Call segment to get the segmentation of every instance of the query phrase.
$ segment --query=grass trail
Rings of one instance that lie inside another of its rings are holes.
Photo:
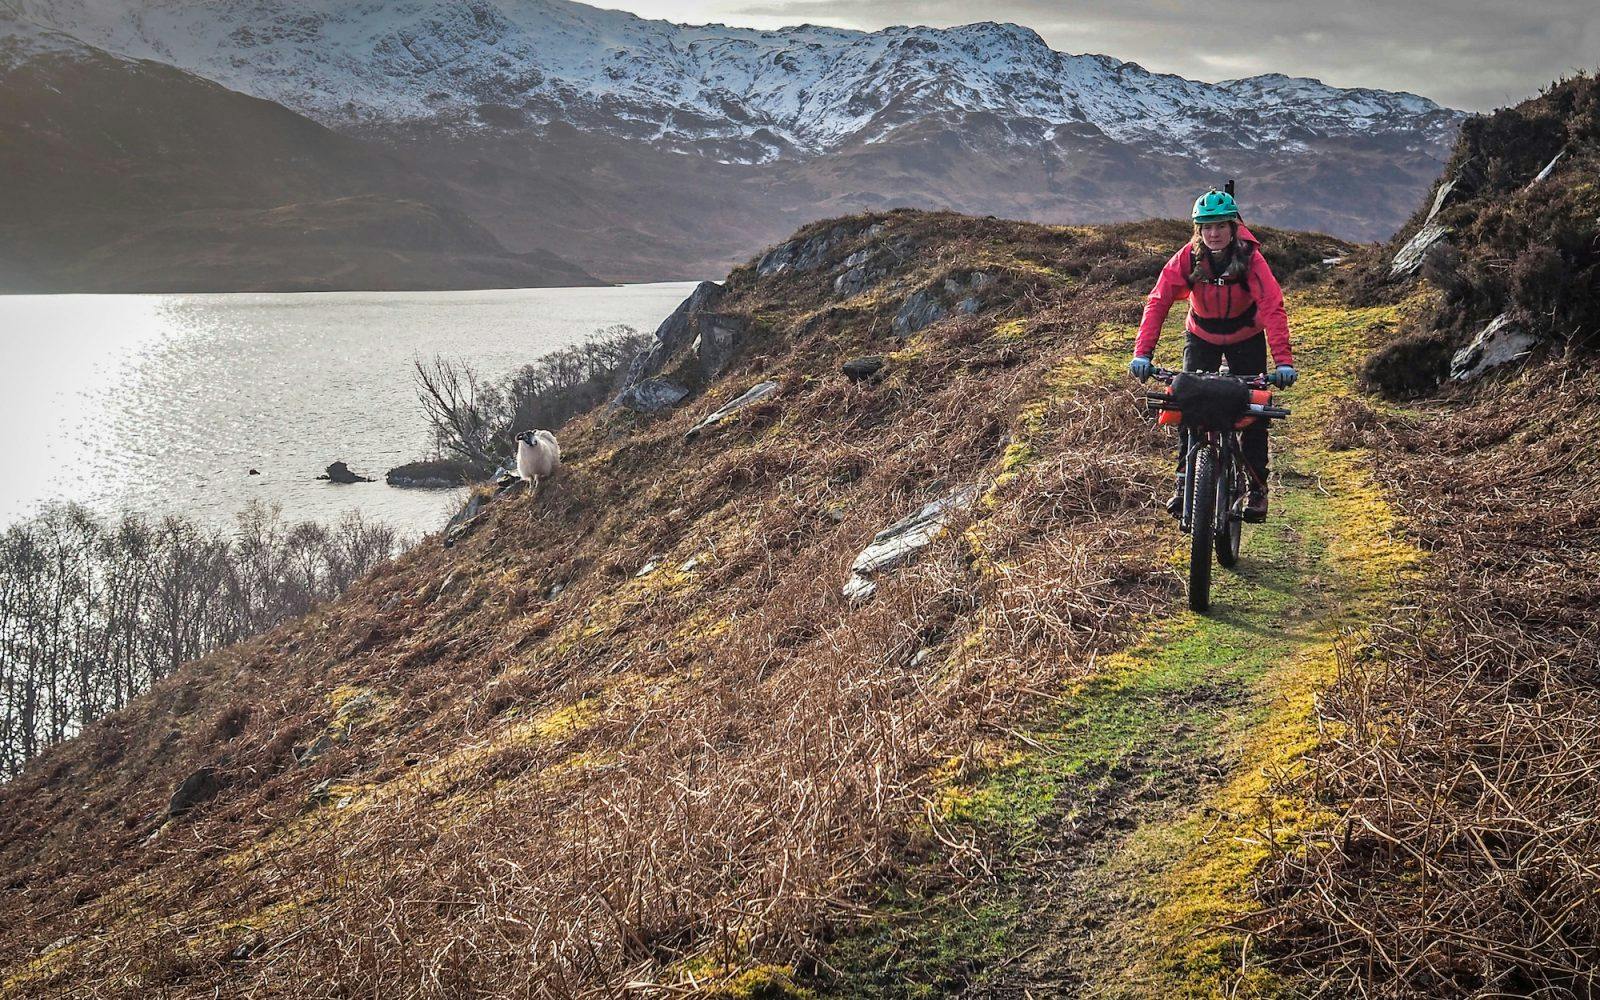
[[[847,974],[840,995],[913,996],[1272,996],[1288,992],[1225,924],[1249,908],[1248,880],[1272,850],[1287,847],[1308,824],[1307,803],[1274,798],[1271,789],[1315,743],[1314,698],[1334,675],[1344,638],[1387,612],[1397,578],[1415,567],[1418,553],[1402,541],[1362,453],[1330,451],[1323,433],[1338,398],[1352,392],[1352,374],[1373,325],[1393,320],[1392,309],[1350,310],[1305,297],[1291,303],[1302,382],[1281,397],[1295,415],[1274,430],[1273,518],[1247,530],[1238,571],[1215,570],[1212,611],[1207,617],[1183,610],[1148,625],[1140,642],[1104,660],[1017,739],[1007,763],[968,785],[943,790],[947,816],[971,837],[1005,843],[1006,864],[994,881],[966,897],[901,891],[880,920],[841,949]],[[1173,571],[1186,571],[1187,541],[1173,530]],[[1121,364],[1121,354],[1109,343],[1097,366]],[[1163,355],[1182,343],[1169,334]]]

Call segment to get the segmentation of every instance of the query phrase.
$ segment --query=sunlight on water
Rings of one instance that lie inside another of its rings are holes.
[[[398,490],[381,482],[386,469],[425,455],[430,442],[412,387],[411,361],[436,354],[464,360],[493,378],[614,322],[650,331],[693,289],[693,282],[616,287],[427,293],[348,293],[64,296],[0,296],[0,426],[6,430],[0,453],[0,525],[11,523],[50,500],[78,500],[98,510],[188,515],[224,528],[251,498],[281,504],[288,519],[333,520],[352,507],[411,532],[434,530],[458,501],[457,491]],[[314,478],[335,459],[378,482],[338,487]]]

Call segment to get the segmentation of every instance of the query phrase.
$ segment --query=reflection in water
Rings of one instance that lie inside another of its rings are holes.
[[[411,533],[434,530],[458,501],[454,491],[399,491],[381,483],[386,469],[424,455],[430,442],[411,383],[411,360],[438,354],[461,359],[493,378],[614,322],[651,331],[694,286],[682,282],[622,287],[428,293],[351,293],[59,296],[0,296],[0,426],[5,430],[0,455],[0,525],[10,523],[49,500],[78,500],[98,510],[185,514],[222,527],[252,498],[282,505],[287,519],[332,521],[352,507]],[[338,487],[313,478],[336,459],[379,482]]]

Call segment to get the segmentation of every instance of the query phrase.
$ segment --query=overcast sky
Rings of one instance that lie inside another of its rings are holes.
[[[1173,0],[995,0],[978,4],[963,0],[591,0],[593,4],[684,23],[718,22],[766,29],[806,22],[872,30],[895,24],[953,25],[979,20],[1013,21],[1036,29],[1054,49],[1075,53],[1096,52],[1139,63],[1148,69],[1212,81],[1272,72],[1320,78],[1329,85],[1411,91],[1453,107],[1481,112],[1518,102],[1560,76],[1600,65],[1600,0],[1213,0],[1204,3]]]

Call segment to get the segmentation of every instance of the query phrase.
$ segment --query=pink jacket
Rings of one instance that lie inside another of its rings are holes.
[[[1147,299],[1134,350],[1135,355],[1151,357],[1155,350],[1162,326],[1174,301],[1188,298],[1190,307],[1185,330],[1210,343],[1224,345],[1241,342],[1265,330],[1272,357],[1277,365],[1293,365],[1293,359],[1289,332],[1281,288],[1260,251],[1259,241],[1241,224],[1238,236],[1256,246],[1244,282],[1231,285],[1197,284],[1191,292],[1187,280],[1191,261],[1189,245],[1182,247],[1168,260]],[[1205,331],[1197,323],[1196,316],[1206,319],[1236,317],[1246,313],[1252,302],[1255,307],[1255,321],[1232,333],[1218,334]]]

